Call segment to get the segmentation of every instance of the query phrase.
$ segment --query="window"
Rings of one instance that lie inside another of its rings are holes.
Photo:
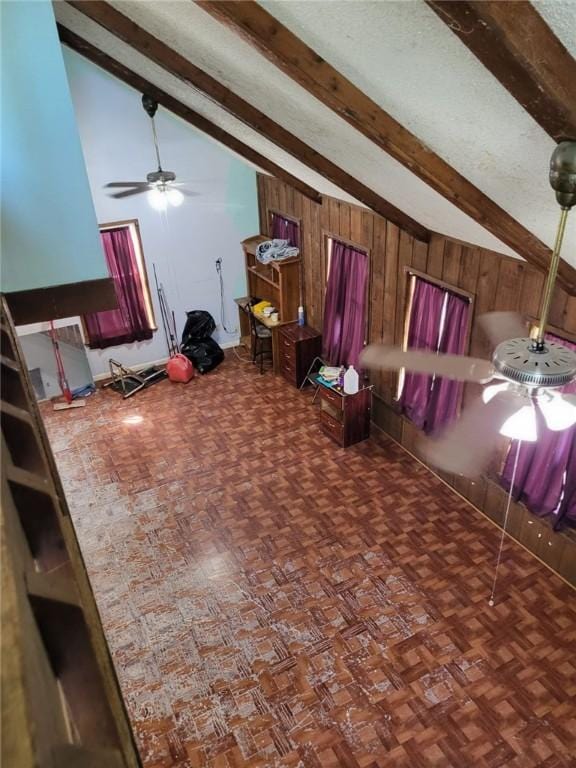
[[[109,273],[113,281],[119,308],[111,310],[85,315],[83,319],[89,348],[101,348],[150,339],[156,328],[137,221],[131,221],[100,225],[100,233]]]
[[[366,296],[368,280],[369,258],[367,253],[351,245],[332,238],[327,238],[327,252],[329,257],[328,276],[325,299],[323,334],[323,355],[333,365],[357,365],[360,353],[364,345],[367,325],[366,318]]]
[[[471,298],[453,291],[448,287],[430,281],[414,274],[409,275],[409,296],[405,322],[404,348],[428,350],[443,354],[464,354],[468,343],[471,313]],[[457,416],[463,389],[463,383],[449,379],[430,375],[411,373],[400,371],[397,396],[405,415],[421,429],[429,434],[450,423]]]
[[[520,500],[535,514],[542,517],[552,515],[555,520],[554,526],[556,530],[568,524],[576,527],[576,425],[559,433],[548,429],[540,411],[536,408],[538,421],[539,437],[537,443],[523,443],[520,447],[515,483],[513,491],[516,500]],[[501,477],[501,484],[509,491],[518,444],[512,441],[507,455]],[[561,344],[576,352],[576,344],[548,332],[546,338]],[[561,390],[564,394],[576,393],[576,382],[572,382]]]
[[[283,239],[287,240],[290,246],[300,247],[300,223],[296,220],[275,211],[271,211],[271,236],[275,239]]]

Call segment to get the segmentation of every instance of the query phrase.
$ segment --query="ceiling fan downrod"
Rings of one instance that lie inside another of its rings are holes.
[[[551,156],[549,180],[552,187],[555,191],[557,200],[561,208],[561,212],[552,256],[544,292],[537,337],[533,342],[533,351],[542,352],[545,348],[545,332],[560,260],[560,255],[569,211],[576,203],[576,141],[563,141],[558,144]]]
[[[142,104],[144,109],[150,118],[152,127],[153,137],[154,143],[158,166],[158,172],[162,174],[162,169],[157,136],[154,118],[158,108],[158,102],[150,96],[145,93],[142,97]]]

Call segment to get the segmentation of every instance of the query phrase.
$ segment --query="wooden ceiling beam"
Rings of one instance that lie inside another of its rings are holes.
[[[58,30],[60,41],[72,49],[139,92],[148,94],[166,109],[184,120],[249,162],[283,181],[316,203],[320,203],[322,198],[319,192],[266,158],[207,119],[151,83],[113,58],[109,56],[58,22]]]
[[[338,187],[382,216],[408,232],[419,240],[428,241],[430,234],[426,228],[292,134],[259,110],[227,88],[215,79],[103,0],[68,0],[69,4],[172,75],[206,96],[235,117]]]
[[[426,0],[427,4],[547,133],[557,142],[566,139],[576,139],[576,62],[531,3],[524,0],[509,2],[486,0],[481,1]]]
[[[198,5],[241,36],[270,61],[314,96],[457,207],[476,221],[539,270],[547,271],[552,251],[533,234],[468,180],[460,174],[288,29],[253,0],[196,0]],[[576,270],[563,260],[560,266],[558,281],[572,295],[576,295]]]

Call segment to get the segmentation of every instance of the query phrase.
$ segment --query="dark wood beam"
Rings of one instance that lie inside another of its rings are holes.
[[[280,69],[360,132],[418,176],[436,191],[480,224],[539,270],[547,271],[552,251],[521,224],[423,143],[269,13],[252,0],[196,0],[199,6],[240,35]],[[559,272],[559,283],[572,295],[576,295],[576,270],[563,260]]]
[[[576,139],[576,62],[531,3],[524,0],[509,2],[486,0],[481,1],[425,0],[437,15],[555,141],[566,139]]]
[[[152,97],[162,106],[243,158],[291,186],[299,192],[319,204],[322,199],[319,192],[289,173],[184,104],[155,86],[147,80],[103,52],[58,22],[58,31],[61,42],[135,89]]]
[[[175,77],[201,92],[235,117],[344,191],[382,216],[421,240],[427,241],[430,235],[426,228],[299,139],[259,110],[227,88],[160,40],[156,38],[103,0],[68,0],[69,4]]]
[[[117,308],[118,303],[112,277],[104,278],[33,289],[21,290],[4,294],[12,315],[15,324],[20,325],[72,317],[93,312],[98,312]]]

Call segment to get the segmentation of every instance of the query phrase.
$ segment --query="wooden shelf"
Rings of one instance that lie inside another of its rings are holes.
[[[32,424],[32,419],[28,411],[21,407],[12,403],[5,399],[0,400],[0,410],[3,415],[6,414],[14,418],[24,422],[30,427]],[[4,390],[3,396],[7,394]]]
[[[301,258],[297,257],[279,261],[272,261],[266,264],[262,264],[257,260],[256,251],[259,244],[269,239],[267,236],[259,235],[246,239],[242,244],[244,250],[247,281],[247,290],[249,297],[267,300],[278,310],[280,322],[292,322],[297,320],[297,312],[301,299]]]
[[[54,760],[54,764],[60,768],[123,768],[125,765],[121,753],[117,750],[103,749],[89,750],[77,745],[70,744],[60,746],[53,750]]]
[[[2,433],[2,513],[1,522],[2,544],[2,763],[20,768],[100,768],[137,768],[141,766],[71,520],[32,387],[6,303],[2,297],[2,359],[2,399],[0,405]]]
[[[80,607],[80,601],[78,593],[69,573],[65,572],[61,574],[58,572],[48,574],[35,571],[28,571],[25,575],[26,586],[28,595],[34,598],[42,598],[56,602]]]

